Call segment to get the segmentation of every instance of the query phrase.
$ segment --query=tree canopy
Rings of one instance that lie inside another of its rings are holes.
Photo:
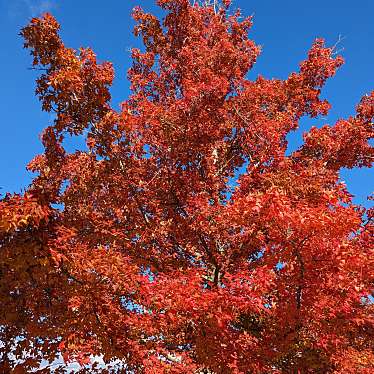
[[[372,373],[374,369],[374,345],[373,304],[370,297],[374,288],[373,211],[354,204],[351,195],[338,175],[342,168],[371,167],[374,156],[369,140],[373,137],[374,91],[361,99],[354,116],[306,132],[302,146],[288,156],[286,135],[298,128],[301,117],[326,115],[331,105],[319,95],[327,79],[333,76],[344,60],[320,39],[315,41],[299,69],[286,79],[246,78],[261,50],[248,36],[251,20],[229,10],[230,0],[203,2],[183,0],[157,0],[158,5],[167,13],[163,21],[139,8],[134,8],[135,34],[143,38],[144,50],[132,49],[133,64],[128,73],[132,92],[117,111],[111,105],[110,87],[115,74],[110,62],[99,62],[91,48],[72,49],[65,46],[59,35],[59,24],[50,13],[33,20],[20,32],[33,58],[33,66],[41,71],[35,91],[43,110],[54,114],[54,121],[41,133],[44,153],[35,157],[27,168],[37,174],[23,195],[6,195],[0,202],[0,369],[4,372],[25,372],[62,356],[66,362],[77,360],[85,371],[94,372],[96,368],[87,366],[92,356],[99,355],[108,363],[118,360],[125,362],[124,373]],[[64,141],[70,137],[85,137],[86,149],[68,153]]]

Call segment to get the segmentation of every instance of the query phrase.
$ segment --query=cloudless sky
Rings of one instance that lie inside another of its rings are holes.
[[[22,41],[18,34],[21,27],[26,25],[31,18],[45,11],[50,11],[62,25],[62,38],[68,47],[90,46],[95,51],[99,59],[112,61],[117,72],[112,92],[114,108],[118,108],[119,103],[127,98],[129,91],[126,73],[131,63],[129,49],[134,46],[139,47],[141,42],[132,35],[133,22],[130,16],[133,7],[139,5],[148,10],[161,14],[152,0],[0,0],[0,46],[1,88],[0,109],[1,113],[0,160],[0,194],[7,192],[20,192],[30,184],[32,176],[24,167],[37,154],[43,152],[39,137],[43,128],[51,122],[52,118],[49,114],[41,112],[39,102],[34,95],[36,72],[29,70],[31,59],[27,51],[22,49]],[[374,0],[317,0],[311,1],[289,0],[234,0],[233,5],[242,9],[244,15],[254,15],[254,25],[250,35],[264,49],[249,77],[254,78],[259,74],[269,78],[285,78],[293,71],[297,71],[298,65],[306,56],[315,37],[324,37],[328,45],[334,45],[341,35],[343,39],[338,46],[346,62],[334,78],[330,79],[321,94],[333,104],[330,113],[326,118],[302,119],[300,129],[289,136],[289,151],[296,149],[302,142],[302,133],[313,125],[320,126],[325,123],[333,123],[338,119],[354,114],[356,106],[362,96],[374,89]],[[374,179],[372,169],[342,170],[341,178],[346,182],[351,193],[355,195],[355,202],[369,206],[366,197],[372,193]]]

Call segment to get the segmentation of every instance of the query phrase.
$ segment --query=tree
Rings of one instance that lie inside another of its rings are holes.
[[[43,71],[37,82],[36,93],[45,111],[55,114],[54,122],[43,131],[44,154],[36,156],[27,167],[37,175],[24,195],[7,195],[0,203],[0,352],[3,372],[24,372],[62,354],[65,360],[79,360],[83,371],[93,355],[103,355],[104,361],[122,360],[130,373],[372,373],[374,368],[373,329],[373,211],[356,205],[339,176],[340,168],[371,167],[374,153],[368,141],[373,135],[374,91],[359,102],[356,115],[321,128],[312,128],[304,137],[304,145],[287,157],[286,134],[298,128],[300,117],[326,115],[331,105],[319,95],[326,80],[333,76],[344,60],[318,38],[298,70],[285,80],[258,78],[252,82],[246,78],[261,49],[247,37],[252,20],[229,12],[230,1],[200,3],[183,0],[157,0],[167,14],[163,21],[136,8],[133,15],[136,21],[135,34],[143,38],[145,50],[132,49],[133,64],[128,75],[133,91],[118,111],[111,107],[109,89],[114,75],[111,63],[98,63],[92,50],[66,48],[59,36],[59,24],[49,13],[33,20],[20,32],[33,58],[33,66]],[[85,137],[87,149],[68,153],[63,144],[68,136]]]

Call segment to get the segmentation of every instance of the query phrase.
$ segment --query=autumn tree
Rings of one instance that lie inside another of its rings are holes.
[[[127,75],[131,83],[131,94],[118,111],[110,106],[110,88],[114,74],[111,63],[100,63],[90,48],[75,50],[65,46],[59,35],[59,24],[49,13],[33,20],[20,32],[33,58],[33,66],[42,71],[35,89],[43,110],[54,114],[55,119],[41,134],[45,152],[32,160],[27,167],[37,175],[23,195],[6,195],[0,203],[0,372],[27,372],[62,355],[66,362],[76,360],[82,364],[82,371],[94,372],[96,368],[85,366],[94,355],[102,355],[106,363],[120,359],[125,365],[121,372],[156,373],[374,373],[373,302],[373,211],[354,204],[338,173],[343,168],[371,167],[374,153],[368,141],[373,135],[374,92],[362,98],[354,116],[306,132],[303,145],[288,156],[286,135],[298,128],[301,117],[326,115],[331,105],[319,97],[322,87],[344,61],[320,39],[315,41],[300,68],[286,79],[246,78],[261,50],[248,36],[251,20],[229,10],[230,1],[192,2],[185,0],[157,0],[166,15],[162,21],[138,8],[134,9],[135,33],[143,39],[145,50],[132,49],[133,64]],[[87,148],[70,154],[63,144],[68,137],[85,137]]]

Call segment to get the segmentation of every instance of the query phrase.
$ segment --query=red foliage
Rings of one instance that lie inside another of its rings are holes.
[[[114,75],[111,63],[98,63],[91,49],[75,50],[65,47],[58,34],[59,25],[50,14],[34,19],[21,32],[33,57],[33,64],[46,70],[37,81],[37,94],[45,111],[56,113],[55,120],[42,134],[45,151],[31,162],[28,168],[38,174],[24,196],[8,196],[0,202],[0,330],[2,370],[32,370],[43,358],[51,361],[61,353],[66,361],[77,360],[84,366],[90,355],[103,355],[104,361],[123,360],[135,373],[284,373],[373,373],[373,304],[368,297],[373,291],[373,213],[353,204],[347,189],[338,177],[340,168],[371,166],[374,155],[368,140],[373,136],[374,93],[363,98],[354,116],[306,133],[304,144],[290,156],[285,156],[287,133],[296,129],[303,115],[314,117],[328,112],[330,104],[319,97],[321,88],[343,62],[322,40],[316,40],[300,70],[285,80],[245,79],[261,49],[247,38],[252,19],[228,14],[229,0],[221,6],[192,4],[187,0],[158,0],[158,4],[168,12],[163,22],[138,8],[134,9],[135,33],[143,38],[145,51],[133,50],[133,65],[129,72],[132,93],[119,112],[111,108],[109,88]],[[65,136],[85,136],[88,150],[68,153],[64,148]],[[232,181],[240,167],[243,171],[235,188]]]

